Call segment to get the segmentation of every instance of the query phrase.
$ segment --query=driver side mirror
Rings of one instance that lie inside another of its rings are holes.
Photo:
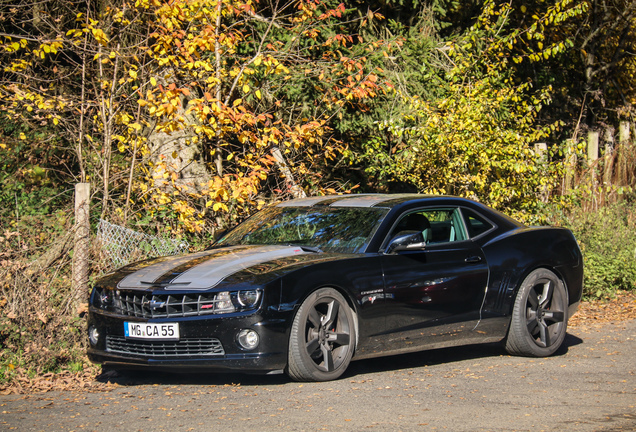
[[[424,240],[422,232],[418,231],[402,231],[395,235],[391,240],[385,252],[387,254],[391,254],[403,251],[422,250],[425,248],[426,244]]]

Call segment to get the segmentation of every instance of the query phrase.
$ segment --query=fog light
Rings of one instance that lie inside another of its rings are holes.
[[[238,333],[237,338],[238,344],[244,349],[250,350],[255,348],[259,343],[259,338],[258,333],[253,330],[249,329],[243,329]]]
[[[95,327],[91,325],[88,330],[89,340],[92,346],[98,345],[97,344],[100,336],[98,331]]]

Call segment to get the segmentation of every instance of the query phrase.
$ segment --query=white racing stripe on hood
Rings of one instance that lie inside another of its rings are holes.
[[[305,253],[300,247],[292,246],[261,246],[247,249],[238,249],[209,259],[188,269],[174,279],[165,288],[172,290],[203,290],[212,288],[227,277],[249,267],[277,259]],[[119,288],[130,289],[146,289],[152,285],[147,282],[154,282],[166,273],[180,265],[186,264],[190,260],[210,254],[218,253],[222,250],[214,250],[189,255],[155,264],[131,274],[122,279],[118,285]]]
[[[237,272],[262,263],[281,258],[306,253],[299,247],[275,246],[265,246],[252,249],[240,250],[215,258],[209,260],[186,271],[175,279],[172,283],[176,284],[190,282],[182,287],[176,286],[171,289],[208,289],[213,287],[227,277]]]
[[[125,289],[133,288],[140,289],[146,289],[151,285],[142,283],[142,282],[153,282],[169,271],[197,258],[215,253],[212,251],[201,251],[203,252],[194,253],[180,256],[168,257],[155,264],[150,264],[126,276],[118,283],[117,287]]]

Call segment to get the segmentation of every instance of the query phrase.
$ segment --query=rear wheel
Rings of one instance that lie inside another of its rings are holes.
[[[552,272],[546,269],[537,269],[529,274],[523,282],[517,294],[515,301],[510,328],[506,341],[506,349],[510,354],[527,356],[542,357],[551,355],[559,348],[565,338],[567,325],[568,294],[562,281]]]
[[[312,293],[301,305],[294,319],[289,342],[289,353],[287,373],[293,379],[299,381],[326,381],[338,378],[347,368],[353,355],[356,340],[354,314],[344,298],[338,291],[330,288],[322,288]]]

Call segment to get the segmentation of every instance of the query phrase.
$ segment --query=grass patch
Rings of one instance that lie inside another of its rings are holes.
[[[584,258],[585,269],[584,274],[584,298],[590,299],[597,298],[612,298],[618,290],[636,290],[636,203],[630,202],[619,202],[593,211],[581,206],[573,208],[567,213],[562,213],[556,217],[552,214],[552,223],[570,228],[575,235],[580,245]]]

